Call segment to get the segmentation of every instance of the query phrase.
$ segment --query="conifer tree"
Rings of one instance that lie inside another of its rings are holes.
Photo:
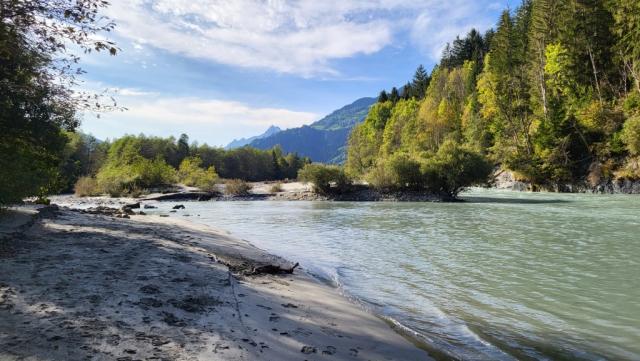
[[[430,78],[423,65],[419,65],[414,75],[411,85],[412,92],[411,95],[416,98],[420,99],[424,98],[425,92],[430,82]]]
[[[389,99],[392,103],[396,103],[400,98],[400,95],[398,89],[395,87],[394,86],[391,90],[389,97]]]
[[[380,104],[381,103],[385,102],[389,100],[389,98],[385,90],[382,90],[379,95],[377,100]]]

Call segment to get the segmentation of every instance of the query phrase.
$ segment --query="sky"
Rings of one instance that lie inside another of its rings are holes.
[[[121,50],[118,55],[92,54],[83,57],[81,65],[86,72],[81,88],[97,92],[108,91],[126,111],[83,115],[81,130],[102,139],[142,133],[149,135],[178,137],[182,133],[188,134],[191,140],[218,146],[225,145],[234,139],[260,134],[273,124],[285,129],[312,123],[333,111],[362,97],[377,96],[380,90],[402,85],[410,79],[418,65],[422,64],[429,70],[437,63],[445,44],[475,28],[484,31],[494,26],[500,12],[511,5],[508,0],[298,0],[110,0],[111,4],[103,13],[116,23],[115,31],[103,36],[116,42]]]

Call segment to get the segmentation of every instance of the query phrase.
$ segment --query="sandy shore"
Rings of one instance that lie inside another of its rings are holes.
[[[34,223],[13,232],[5,232],[0,249],[0,360],[359,360],[430,360],[426,353],[392,330],[386,323],[340,296],[337,291],[312,279],[299,268],[292,275],[270,275],[244,276],[239,274],[265,265],[290,266],[287,262],[217,230],[171,218],[140,216],[123,219],[62,209],[41,217]]]

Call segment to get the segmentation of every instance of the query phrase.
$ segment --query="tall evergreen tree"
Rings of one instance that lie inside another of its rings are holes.
[[[384,90],[382,90],[379,95],[377,101],[381,103],[385,102],[389,100],[389,98],[386,91]]]
[[[422,64],[417,68],[411,83],[411,96],[420,99],[424,98],[425,93],[430,81],[430,77]]]
[[[402,88],[400,95],[401,98],[406,100],[411,98],[412,97],[413,97],[414,90],[412,84],[409,82],[407,82]]]
[[[396,103],[400,98],[400,95],[398,89],[395,87],[393,87],[389,95],[389,99],[392,103]]]

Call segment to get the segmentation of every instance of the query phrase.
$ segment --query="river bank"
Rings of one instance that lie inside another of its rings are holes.
[[[82,213],[68,209],[49,209],[48,213],[37,216],[32,223],[4,235],[0,266],[0,357],[4,360],[32,359],[43,360],[64,360],[92,358],[98,360],[168,359],[175,360],[265,360],[368,359],[407,360],[430,359],[427,354],[390,328],[385,322],[341,297],[337,291],[313,279],[298,267],[292,274],[269,274],[270,270],[285,270],[294,267],[289,262],[269,254],[244,241],[233,238],[221,231],[169,217],[131,215],[131,219],[118,219],[107,215]]]

